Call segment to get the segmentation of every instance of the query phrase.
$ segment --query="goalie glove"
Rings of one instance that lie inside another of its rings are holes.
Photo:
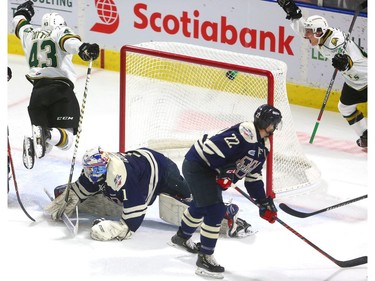
[[[352,67],[353,63],[352,59],[348,55],[344,54],[337,54],[333,57],[332,62],[332,66],[338,70],[340,71],[344,71],[348,70]]]
[[[76,207],[80,202],[79,198],[72,188],[69,189],[69,194],[66,206],[65,205],[65,200],[67,189],[65,189],[63,193],[52,201],[50,204],[45,207],[45,212],[46,212],[51,215],[51,218],[56,221],[61,219],[60,215],[58,214],[62,214],[63,208],[65,207],[64,213],[68,216],[70,216],[74,211]]]
[[[301,11],[297,6],[293,0],[277,0],[278,3],[283,9],[286,13],[287,14],[286,19],[298,19],[302,17],[302,15]]]
[[[266,197],[268,198],[259,199],[255,202],[258,204],[259,209],[259,213],[260,217],[266,220],[271,223],[273,223],[276,221],[277,217],[277,210],[271,197]]]
[[[114,239],[121,241],[125,239],[129,239],[131,237],[132,233],[126,224],[123,220],[117,221],[106,220],[103,218],[99,219],[96,219],[93,223],[90,234],[91,238],[98,241],[106,241]]]
[[[219,173],[216,178],[216,181],[219,186],[224,190],[227,190],[231,185],[234,179],[234,177],[236,170],[236,165],[234,164],[230,164],[219,168]]]
[[[15,14],[14,12],[14,17],[20,15],[24,16],[26,19],[26,20],[30,22],[35,13],[34,10],[33,5],[34,3],[30,0],[22,4],[20,4],[17,8]]]

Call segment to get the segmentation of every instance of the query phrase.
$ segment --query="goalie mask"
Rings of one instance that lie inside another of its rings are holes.
[[[86,152],[83,157],[83,167],[85,176],[89,179],[94,183],[98,182],[100,179],[104,178],[104,176],[107,172],[107,167],[110,159],[107,153],[103,151],[100,147],[98,147],[91,149],[86,151]]]
[[[57,26],[66,26],[66,23],[63,17],[57,13],[48,13],[44,15],[43,14],[41,25],[42,30],[50,31],[54,30]]]
[[[322,17],[317,15],[315,15],[307,18],[303,25],[304,25],[304,33],[306,38],[306,33],[309,32],[313,33],[314,37],[318,39],[322,37],[325,33],[329,27],[328,28],[328,24],[325,18]]]
[[[267,104],[263,104],[265,105],[262,105],[255,111],[254,116],[254,124],[258,129],[262,129],[266,130],[272,124],[274,128],[272,132],[268,132],[272,134],[274,130],[279,129],[279,131],[282,127],[282,116],[280,111],[276,108]]]

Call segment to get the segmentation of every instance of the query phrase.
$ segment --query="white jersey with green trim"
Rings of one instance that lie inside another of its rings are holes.
[[[68,79],[74,84],[76,80],[76,75],[72,61],[72,56],[79,52],[79,48],[82,44],[80,37],[73,32],[72,29],[66,26],[57,26],[53,31],[44,30],[34,27],[26,20],[24,16],[17,16],[13,18],[12,24],[13,24],[16,36],[20,39],[30,70],[27,76],[30,80],[35,80],[44,78]]]
[[[338,29],[329,27],[326,32],[322,37],[316,47],[317,49],[323,56],[331,61],[336,54],[344,53],[350,56],[353,64],[349,70],[344,71],[340,71],[340,73],[350,87],[358,91],[367,87],[368,80],[367,79],[367,70],[368,66],[367,57],[367,53],[360,48],[354,41],[349,38],[346,45],[346,49],[343,51],[347,34]],[[305,19],[303,17],[296,20],[292,20],[291,26],[294,31],[302,37],[304,37],[304,24]]]

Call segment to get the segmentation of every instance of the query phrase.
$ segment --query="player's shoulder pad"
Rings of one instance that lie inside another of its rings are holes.
[[[244,139],[249,143],[254,143],[258,142],[257,136],[256,129],[253,122],[244,122],[239,125],[239,132]]]
[[[332,33],[331,34],[327,40],[327,44],[326,46],[330,49],[335,49],[341,46],[345,40],[344,35],[340,30],[331,28]]]
[[[116,191],[120,190],[125,183],[126,181],[127,176],[127,172],[124,163],[117,155],[112,153],[108,153],[110,157],[110,160],[108,164],[106,181],[107,185],[111,187],[112,189]]]

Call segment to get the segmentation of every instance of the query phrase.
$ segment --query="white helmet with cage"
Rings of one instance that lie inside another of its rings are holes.
[[[55,13],[50,13],[44,14],[42,18],[41,25],[42,30],[50,31],[54,30],[57,26],[66,26],[66,23],[63,17],[57,13],[53,12]]]
[[[99,147],[96,147],[86,151],[83,157],[83,168],[85,176],[91,181],[95,183],[101,179],[103,178],[104,174],[108,173],[107,172],[107,167],[110,160],[109,155]]]
[[[316,38],[319,38],[324,35],[327,30],[329,27],[327,22],[326,19],[321,16],[315,15],[314,15],[307,18],[304,23],[304,28],[306,32],[306,29],[311,29],[313,33]]]

